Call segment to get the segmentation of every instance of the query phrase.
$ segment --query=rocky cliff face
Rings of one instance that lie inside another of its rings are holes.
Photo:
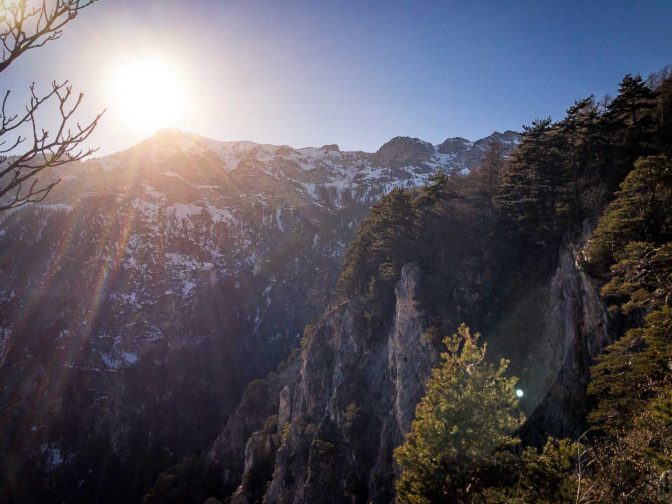
[[[528,392],[523,404],[531,418],[526,433],[529,438],[540,440],[547,431],[558,437],[566,436],[575,439],[583,433],[588,403],[585,392],[589,379],[589,368],[607,345],[614,340],[616,326],[600,293],[598,283],[584,272],[580,266],[581,250],[590,234],[590,227],[586,225],[580,235],[573,238],[566,238],[559,253],[558,267],[551,278],[542,320],[542,330],[537,334],[538,339],[524,361],[521,386]]]
[[[396,303],[391,329],[385,334],[372,334],[358,326],[359,308],[356,301],[347,302],[327,312],[319,324],[307,329],[299,373],[284,384],[283,395],[292,397],[289,418],[286,405],[281,417],[289,419],[275,457],[273,473],[268,469],[267,436],[261,432],[250,437],[248,443],[265,452],[264,466],[269,484],[263,493],[243,483],[237,492],[237,502],[292,503],[349,502],[389,503],[393,501],[394,470],[392,452],[408,432],[432,366],[438,362],[437,348],[422,334],[429,319],[415,300],[415,294],[422,284],[422,275],[417,265],[409,264],[404,267],[395,291]],[[530,295],[514,301],[502,312],[488,341],[491,346],[491,358],[505,356],[512,359],[512,369],[521,379],[520,384],[525,394],[522,404],[529,419],[522,434],[531,442],[540,441],[544,435],[578,437],[583,430],[585,395],[589,366],[614,336],[613,325],[596,283],[582,271],[577,260],[588,233],[587,227],[582,234],[565,239],[558,253],[556,269],[546,281],[530,289]],[[246,458],[245,474],[254,472],[254,464]]]
[[[357,305],[346,303],[329,312],[321,323],[307,333],[301,372],[295,384],[289,428],[277,455],[272,480],[265,497],[265,502],[386,502],[390,500],[393,476],[390,450],[399,443],[411,420],[436,354],[421,338],[426,321],[413,300],[420,279],[417,266],[406,265],[396,290],[396,306],[394,324],[388,334],[374,335],[357,327]]]
[[[432,366],[438,359],[437,351],[421,337],[427,321],[414,298],[421,277],[417,265],[410,264],[405,266],[395,291],[396,305],[393,325],[387,334],[372,334],[359,326],[359,308],[355,302],[346,302],[328,311],[317,326],[310,326],[305,334],[299,374],[282,387],[279,415],[283,441],[275,454],[273,471],[267,473],[270,483],[263,498],[265,502],[387,502],[391,500],[394,475],[391,459],[392,449],[400,443],[409,427]],[[236,494],[237,502],[261,502],[261,496],[244,483]],[[264,450],[268,438],[260,431],[248,439],[249,451]],[[254,472],[254,464],[245,464],[245,475]],[[213,457],[223,448],[216,445],[211,453]]]

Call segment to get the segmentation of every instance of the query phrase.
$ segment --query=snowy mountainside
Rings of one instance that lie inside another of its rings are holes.
[[[105,158],[96,159],[82,165],[78,171],[87,175],[72,174],[72,166],[67,169],[66,181],[81,194],[106,192],[112,178],[125,183],[141,176],[148,181],[147,192],[151,193],[152,180],[160,186],[166,186],[166,177],[178,179],[185,185],[213,196],[263,200],[281,196],[278,192],[283,190],[288,202],[321,205],[331,208],[340,208],[351,200],[370,205],[383,194],[396,187],[413,187],[424,184],[434,172],[441,170],[448,173],[465,174],[480,164],[488,144],[496,139],[501,142],[507,153],[518,143],[519,136],[516,132],[497,133],[475,142],[459,138],[449,139],[436,146],[416,138],[396,137],[387,142],[375,153],[341,151],[336,144],[319,147],[296,148],[246,142],[222,142],[172,129],[159,131],[155,136],[128,150]],[[264,187],[262,191],[239,192],[241,188],[251,189],[244,177],[254,177],[281,183],[274,187],[259,181],[257,188]],[[165,169],[167,163],[177,169]],[[114,174],[120,170],[126,175]]]

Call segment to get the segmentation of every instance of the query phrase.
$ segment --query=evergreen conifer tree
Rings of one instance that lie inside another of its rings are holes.
[[[395,450],[395,459],[402,470],[396,486],[398,503],[466,502],[471,494],[478,492],[479,484],[476,474],[483,468],[493,463],[496,450],[517,444],[519,440],[513,435],[523,420],[517,413],[518,402],[515,392],[516,378],[505,376],[508,363],[505,359],[494,365],[485,361],[486,346],[478,344],[479,334],[472,335],[466,325],[461,325],[455,335],[445,338],[446,351],[441,354],[442,362],[433,370],[427,385],[427,391],[416,409],[416,416],[405,443]]]

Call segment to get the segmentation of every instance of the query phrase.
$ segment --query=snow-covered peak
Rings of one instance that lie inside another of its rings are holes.
[[[436,146],[437,151],[443,154],[451,154],[455,155],[465,151],[472,147],[474,143],[473,142],[461,137],[455,137],[453,138],[449,138],[440,144]]]
[[[189,205],[203,209],[227,209],[239,206],[239,200],[252,201],[259,205],[291,207],[315,205],[327,208],[340,208],[352,201],[368,206],[393,188],[422,186],[436,171],[465,175],[481,163],[489,144],[496,140],[502,143],[505,156],[519,141],[519,134],[511,131],[498,132],[474,142],[460,137],[450,138],[436,146],[417,138],[398,136],[385,143],[375,153],[343,151],[336,145],[296,148],[285,145],[260,144],[248,141],[220,141],[172,128],[165,129],[126,151],[65,168],[63,173],[56,174],[62,181],[50,197],[51,203],[73,204],[83,197],[111,194],[121,198],[138,197],[147,204],[176,205]]]

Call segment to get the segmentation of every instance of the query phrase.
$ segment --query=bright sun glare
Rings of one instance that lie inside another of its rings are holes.
[[[159,60],[141,60],[120,65],[116,68],[111,79],[111,88],[112,102],[110,109],[124,121],[126,127],[144,135],[153,134],[156,130],[166,127],[179,126],[186,109],[187,98],[184,82],[176,69]]]

